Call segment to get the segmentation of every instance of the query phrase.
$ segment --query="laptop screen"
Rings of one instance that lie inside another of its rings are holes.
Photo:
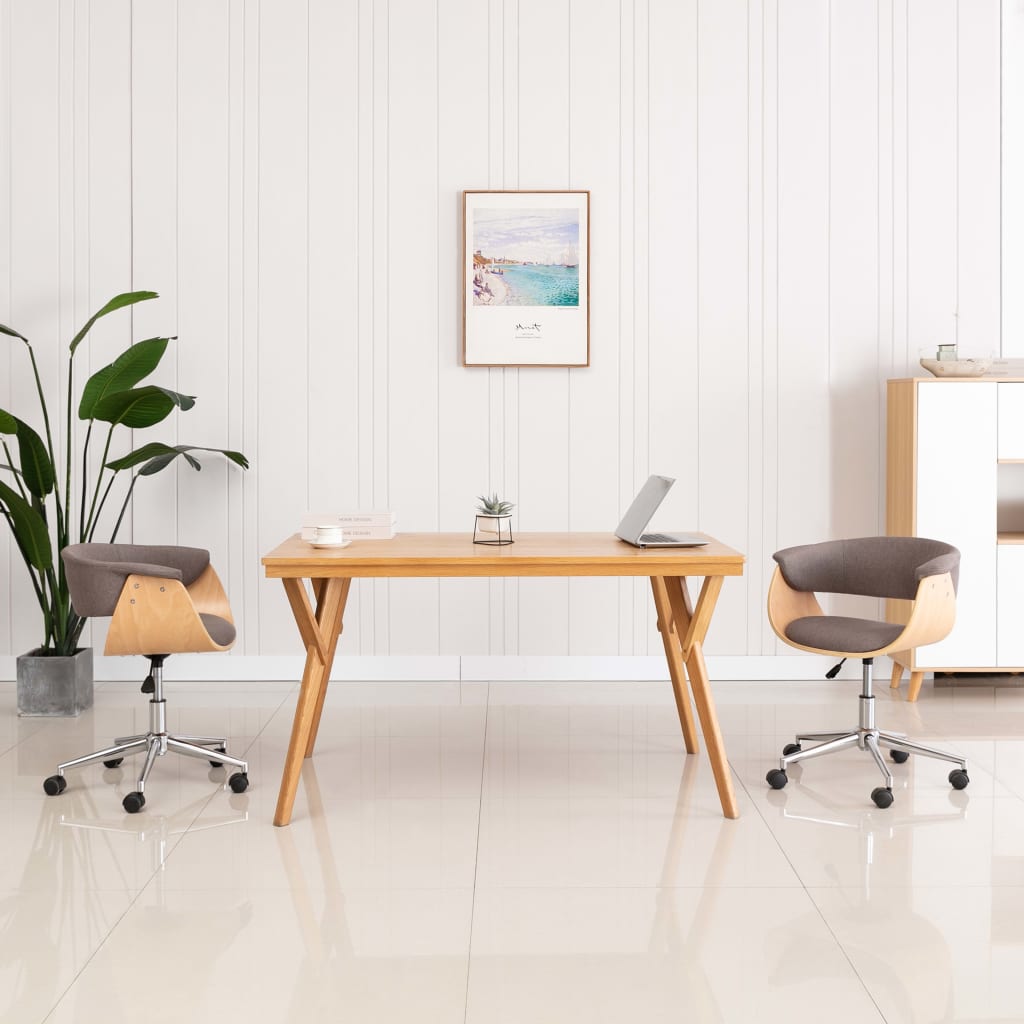
[[[642,487],[623,517],[615,532],[616,536],[631,542],[636,542],[643,532],[675,481],[675,479],[657,475],[651,475]]]

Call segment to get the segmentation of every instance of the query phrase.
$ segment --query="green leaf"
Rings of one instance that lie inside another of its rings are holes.
[[[84,385],[78,413],[80,420],[93,419],[96,405],[109,394],[130,389],[154,370],[162,358],[170,338],[157,337],[146,340],[132,346],[111,363],[94,373]]]
[[[51,543],[46,521],[42,516],[8,485],[0,482],[0,508],[4,508],[11,518],[13,531],[22,553],[31,566],[40,571],[51,569],[53,564]]]
[[[161,442],[150,442],[124,456],[106,463],[106,467],[116,472],[133,467],[159,455],[170,455],[173,459],[176,455],[176,449]]]
[[[73,355],[81,341],[98,319],[123,307],[158,297],[157,292],[147,291],[138,291],[117,295],[92,316],[75,336],[70,345],[70,351]]]
[[[164,469],[180,455],[196,470],[201,470],[201,463],[187,453],[195,451],[213,452],[224,456],[242,468],[247,470],[249,463],[245,456],[239,452],[207,447],[182,445],[174,446],[152,442],[120,458],[107,463],[106,467],[116,472],[144,463],[138,474],[144,476],[152,475]]]
[[[50,459],[46,446],[37,433],[28,424],[16,419],[19,448],[19,458],[24,481],[29,491],[39,499],[43,499],[54,489],[55,471]]]
[[[0,409],[0,433],[5,434],[17,434],[17,420],[12,414]]]
[[[166,418],[176,405],[185,411],[194,405],[194,396],[185,395],[159,387],[150,385],[145,387],[111,393],[98,401],[93,411],[93,418],[113,424],[120,424],[133,429],[145,428],[154,425]]]
[[[15,337],[23,341],[28,345],[30,344],[26,338],[18,332],[7,326],[0,324],[0,333],[13,337]]]

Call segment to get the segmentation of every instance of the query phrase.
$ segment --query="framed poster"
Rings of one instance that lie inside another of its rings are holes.
[[[468,190],[464,192],[463,227],[463,364],[467,366],[589,366],[589,191],[496,191]]]

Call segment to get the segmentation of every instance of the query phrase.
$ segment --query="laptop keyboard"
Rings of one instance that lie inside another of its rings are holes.
[[[670,535],[662,533],[645,533],[640,538],[640,543],[669,543],[673,542],[675,538]]]

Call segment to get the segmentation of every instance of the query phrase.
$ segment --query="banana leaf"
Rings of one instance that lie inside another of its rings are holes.
[[[166,350],[170,338],[156,337],[138,343],[132,346],[111,363],[94,373],[84,385],[78,412],[79,419],[86,420],[94,418],[97,405],[108,395],[130,389],[155,370]]]
[[[68,350],[73,355],[82,340],[97,320],[110,313],[129,305],[158,297],[158,293],[150,291],[139,291],[128,293],[122,293],[116,296],[107,303],[89,319],[79,332],[75,335]],[[12,331],[6,331],[19,337],[21,336]]]
[[[185,410],[192,408],[196,398],[153,385],[143,387],[108,394],[98,401],[93,411],[93,418],[100,421],[136,429],[152,426],[166,418],[175,406]]]
[[[249,465],[248,460],[239,452],[209,447],[180,445],[171,446],[154,441],[120,458],[106,463],[106,467],[115,471],[126,469],[143,464],[138,475],[145,476],[152,475],[160,471],[180,456],[184,458],[194,470],[201,470],[201,463],[188,453],[195,451],[213,452],[224,456],[243,469],[247,469]]]
[[[0,482],[0,507],[9,515],[16,541],[30,565],[41,572],[52,568],[53,562],[52,548],[47,523],[41,514],[5,483]]]

